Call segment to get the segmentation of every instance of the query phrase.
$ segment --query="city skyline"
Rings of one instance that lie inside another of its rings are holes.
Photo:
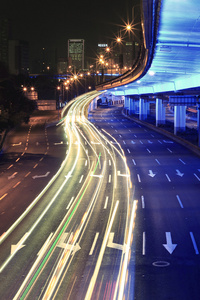
[[[14,39],[28,41],[30,46],[30,56],[32,61],[41,58],[42,49],[46,48],[49,60],[55,59],[55,53],[57,53],[57,57],[62,57],[67,56],[67,39],[85,39],[86,49],[89,56],[94,54],[95,48],[99,42],[106,42],[114,37],[120,29],[120,25],[123,25],[123,20],[127,21],[130,17],[131,13],[131,8],[134,4],[133,1],[126,0],[126,3],[121,4],[113,1],[105,2],[107,1],[95,2],[87,1],[83,4],[80,0],[75,4],[60,0],[56,4],[50,0],[47,5],[38,1],[25,3],[21,1],[14,2],[10,0],[1,5],[0,18],[5,17],[9,19],[11,24],[11,38]]]

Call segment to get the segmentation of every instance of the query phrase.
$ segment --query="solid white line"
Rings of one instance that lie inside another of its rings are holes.
[[[107,195],[105,202],[104,209],[108,208],[107,207],[108,199],[109,197]]]
[[[200,179],[194,172],[194,176],[198,179],[199,182],[200,180]]]
[[[141,182],[140,176],[141,175],[137,174],[138,181]]]
[[[97,231],[92,245],[91,249],[89,253],[89,255],[92,255],[97,241],[99,235],[99,231],[98,233]]]
[[[185,166],[186,163],[181,159],[178,160],[183,163]]]
[[[160,161],[159,163],[158,159],[155,159],[155,160],[160,166]]]
[[[79,181],[79,183],[81,183],[83,178],[83,175],[82,175]]]
[[[71,205],[71,204],[74,199],[74,197],[72,197],[66,209],[68,210]]]
[[[136,163],[134,159],[132,159],[133,164],[136,165]]]
[[[111,175],[110,173],[108,182],[110,183],[111,181]]]
[[[192,241],[195,252],[195,254],[197,254],[198,256],[199,252],[198,249],[194,236],[192,232],[190,232],[190,236]]]
[[[165,174],[169,182],[171,182],[171,180],[168,175],[169,174]]]
[[[145,255],[146,251],[146,239],[145,232],[143,232],[143,242],[142,251],[142,255]]]
[[[142,208],[144,209],[145,208],[145,204],[144,197],[142,194],[141,198],[142,204]]]
[[[177,194],[176,196],[178,201],[182,209],[183,208],[184,208],[179,196]]]

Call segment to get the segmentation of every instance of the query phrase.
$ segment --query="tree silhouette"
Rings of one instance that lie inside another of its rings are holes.
[[[1,133],[0,150],[6,136],[6,135],[11,128],[18,126],[24,122],[28,123],[30,116],[37,107],[36,102],[25,97],[23,93],[20,89],[16,87],[14,80],[10,75],[7,69],[4,64],[0,62],[0,135]]]

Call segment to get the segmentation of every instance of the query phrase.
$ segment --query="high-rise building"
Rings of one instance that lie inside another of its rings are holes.
[[[29,72],[29,43],[25,41],[13,40],[9,40],[9,45],[8,50],[9,55],[8,56],[8,64],[10,73],[13,74],[17,75],[20,74],[28,74]]]
[[[7,18],[3,18],[1,19],[0,20],[0,61],[4,63],[6,65],[8,65],[8,43],[10,36],[10,23],[8,19]]]
[[[68,42],[68,62],[73,65],[72,66],[73,71],[76,72],[82,69],[84,69],[84,40],[82,39],[69,39]]]

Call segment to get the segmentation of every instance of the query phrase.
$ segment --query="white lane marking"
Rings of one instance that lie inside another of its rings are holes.
[[[85,160],[85,166],[87,166],[87,160]]]
[[[176,195],[178,201],[182,209],[183,208],[184,208],[181,200],[180,199],[179,195]]]
[[[79,181],[79,183],[81,183],[84,175],[82,175]]]
[[[186,163],[181,159],[178,160],[185,165]]]
[[[142,208],[144,209],[145,208],[145,204],[144,197],[142,194],[141,198],[142,204]]]
[[[161,144],[163,143],[159,140],[157,141]]]
[[[123,136],[119,135],[120,138]]]
[[[126,143],[123,139],[123,143],[126,144]]]
[[[74,199],[74,197],[72,197],[66,209],[68,210],[70,208],[71,204]]]
[[[99,235],[99,231],[98,233],[97,231],[92,245],[91,249],[89,253],[89,255],[92,255],[95,247],[96,245],[97,240]]]
[[[131,153],[129,149],[127,149],[128,153],[130,154]]]
[[[108,199],[110,197],[106,196],[105,204],[104,205],[104,209],[108,208],[107,207]]]
[[[183,177],[184,173],[181,173],[180,170],[177,169],[176,171],[176,175],[182,177]]]
[[[172,150],[168,148],[167,149],[171,154],[172,152]]]
[[[132,144],[136,144],[135,143],[132,139],[131,142]]]
[[[137,135],[134,134],[134,138],[135,136],[137,139]]]
[[[147,147],[146,149],[150,154],[151,152]]]
[[[141,182],[140,176],[141,175],[137,174],[138,182]]]
[[[175,249],[177,245],[178,244],[173,244],[172,241],[171,232],[166,232],[166,244],[163,244],[163,245],[167,251],[171,254],[172,254]]]
[[[144,231],[143,233],[143,242],[142,251],[142,255],[145,255],[146,253],[146,236]]]
[[[152,134],[151,135],[152,137],[156,137]]]
[[[115,129],[115,132],[117,132],[119,131]]]
[[[158,159],[155,159],[155,160],[160,166],[160,161],[159,163]]]
[[[192,241],[195,252],[195,254],[197,254],[198,256],[199,252],[194,236],[192,232],[190,232],[190,236]]]
[[[111,174],[109,174],[109,179],[108,181],[110,184],[111,180]]]
[[[134,159],[132,159],[133,164],[136,165],[136,163]]]
[[[198,179],[199,182],[200,180],[200,179],[194,172],[194,176]]]
[[[140,143],[143,144],[143,143],[140,139]]]
[[[171,181],[171,180],[168,175],[169,174],[165,174],[165,175],[167,178],[170,183]]]
[[[109,158],[109,166],[111,166],[111,160]]]

